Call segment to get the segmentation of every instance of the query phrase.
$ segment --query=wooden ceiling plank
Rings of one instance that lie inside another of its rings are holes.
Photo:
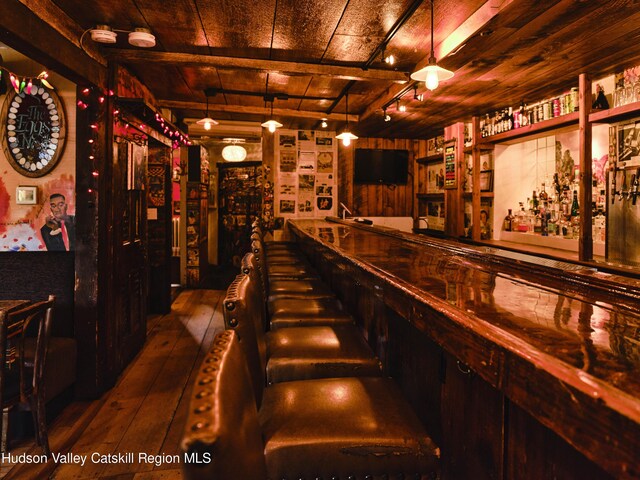
[[[229,69],[244,69],[270,73],[275,72],[294,75],[303,75],[326,76],[350,80],[381,80],[400,83],[406,83],[408,79],[408,73],[389,70],[375,69],[364,70],[358,67],[351,67],[345,66],[264,60],[245,58],[190,54],[173,52],[146,51],[122,49],[109,49],[109,58],[114,58],[123,63],[166,64],[181,66],[206,66]]]
[[[490,0],[460,25],[457,29],[452,32],[453,40],[448,37],[438,44],[434,46],[434,50],[439,52],[441,55],[446,52],[450,53],[455,48],[464,43],[465,39],[462,35],[472,36],[479,32],[495,18],[500,13],[509,7],[513,7],[512,3],[518,3],[513,0],[504,1],[501,5],[497,6],[495,0]],[[404,87],[397,85],[392,85],[381,95],[372,102],[369,105],[361,115],[363,119],[381,112],[383,106],[389,102],[401,92]],[[416,65],[414,72],[427,65],[429,60],[429,53]]]

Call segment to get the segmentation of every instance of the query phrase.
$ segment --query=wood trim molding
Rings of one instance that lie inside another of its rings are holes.
[[[345,114],[341,113],[334,113],[328,114],[321,111],[308,111],[279,108],[273,108],[273,115],[280,117],[309,118],[321,120],[325,118],[329,120],[345,121]],[[238,113],[261,115],[271,115],[271,109],[263,107],[251,106],[213,104],[209,103],[208,108],[209,112]],[[157,103],[160,108],[199,110],[206,110],[206,104],[198,102],[175,101],[167,100],[159,100]],[[359,116],[354,114],[348,114],[349,122],[357,123],[359,120]]]

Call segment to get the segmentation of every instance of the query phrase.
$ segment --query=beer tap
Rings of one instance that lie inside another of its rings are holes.
[[[633,198],[632,201],[632,205],[636,206],[636,202],[637,198],[639,192],[638,192],[640,184],[640,167],[638,167],[635,174],[633,175],[632,182],[632,192],[631,194]]]
[[[613,205],[615,202],[615,196],[620,193],[616,190],[616,187],[617,168],[615,164],[612,164],[611,173],[611,179],[612,177],[611,186],[611,204]]]
[[[625,164],[623,161],[622,166],[622,175],[623,175],[621,188],[619,192],[618,193],[621,201],[624,200],[624,197],[627,190],[627,180],[626,169],[624,168]]]

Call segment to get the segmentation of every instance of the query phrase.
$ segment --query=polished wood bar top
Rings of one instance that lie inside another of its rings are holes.
[[[622,457],[610,460],[621,463],[606,468],[623,476],[640,477],[640,449],[637,435],[640,431],[640,283],[634,279],[622,279],[577,265],[545,261],[537,262],[535,257],[494,255],[484,247],[470,247],[440,239],[430,240],[420,236],[323,220],[295,220],[290,222],[291,230],[300,242],[318,242],[344,259],[376,276],[383,290],[401,291],[413,305],[406,308],[406,318],[488,381],[583,451],[603,447],[605,441],[612,442]],[[583,410],[590,412],[587,416],[609,415],[605,422],[598,418],[589,426]],[[599,462],[607,462],[605,449],[596,455]],[[557,425],[556,414],[566,421],[565,426]],[[622,445],[628,435],[632,444]],[[415,305],[425,306],[424,311],[418,311]]]

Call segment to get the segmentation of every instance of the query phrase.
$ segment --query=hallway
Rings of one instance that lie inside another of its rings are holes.
[[[171,313],[163,316],[156,315],[148,317],[148,335],[144,348],[124,372],[115,387],[98,400],[75,402],[68,406],[49,426],[49,439],[52,452],[62,454],[69,453],[79,456],[71,464],[60,461],[58,465],[52,460],[45,464],[2,464],[0,478],[11,479],[111,479],[115,480],[166,479],[180,479],[180,463],[170,461],[179,451],[179,442],[197,369],[215,334],[223,328],[222,302],[226,292],[219,290],[186,290],[181,292],[173,304]],[[31,442],[30,444],[12,448],[11,455],[27,454],[39,455],[42,451]],[[114,463],[106,463],[103,455],[113,454]],[[146,461],[138,462],[140,453],[149,455]],[[160,461],[154,462],[152,456],[161,455]],[[82,456],[86,456],[85,465],[81,466]]]

